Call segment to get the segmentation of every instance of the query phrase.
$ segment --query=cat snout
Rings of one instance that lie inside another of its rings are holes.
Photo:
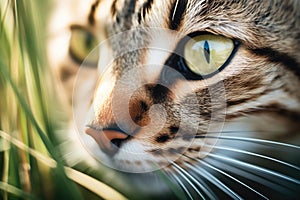
[[[85,131],[87,134],[94,138],[101,150],[108,155],[111,156],[115,155],[119,150],[121,146],[122,143],[128,139],[129,139],[130,136],[124,132],[118,129],[111,129],[97,130],[91,127],[88,127]]]

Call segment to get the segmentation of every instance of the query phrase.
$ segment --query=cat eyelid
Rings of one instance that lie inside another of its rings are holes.
[[[69,26],[69,28],[71,31],[76,30],[83,30],[87,32],[88,32],[94,36],[96,36],[96,34],[94,34],[94,32],[92,28],[88,26],[84,25],[77,24],[73,24]]]
[[[220,36],[224,37],[225,38],[231,39],[233,42],[236,48],[241,44],[241,41],[239,39],[231,37],[228,37],[221,34],[216,34],[206,31],[196,31],[191,33],[190,33],[185,36],[181,39],[181,42],[186,42],[191,39],[197,36],[204,35]]]

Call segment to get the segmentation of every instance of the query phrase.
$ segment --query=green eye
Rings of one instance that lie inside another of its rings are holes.
[[[71,29],[71,36],[69,50],[71,56],[76,62],[80,64],[85,60],[85,64],[90,65],[95,65],[96,67],[99,57],[99,53],[98,49],[92,52],[93,49],[98,45],[98,41],[96,37],[90,32],[86,29],[82,27],[78,26],[72,26]]]
[[[184,46],[184,52],[183,50],[185,62],[190,71],[197,75],[202,76],[207,76],[214,73],[218,70],[224,65],[231,55],[235,47],[234,41],[228,38],[222,36],[206,34],[198,35],[188,40]]]

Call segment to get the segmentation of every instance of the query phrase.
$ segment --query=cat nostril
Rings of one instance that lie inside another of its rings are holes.
[[[112,139],[111,142],[112,144],[119,148],[120,148],[123,141],[128,140],[126,139]]]
[[[128,136],[126,133],[116,130],[105,130],[99,131],[92,128],[87,128],[86,131],[87,134],[93,137],[102,151],[107,154],[111,156],[112,156],[118,152],[120,147],[121,147],[121,144],[129,138],[129,134]]]
[[[113,155],[118,152],[119,148],[120,148],[122,143],[126,140],[127,140],[129,136],[125,133],[120,131],[114,130],[103,130],[103,133],[106,138],[107,141],[105,142],[108,144],[104,145],[100,145],[100,148],[106,153],[110,155]]]

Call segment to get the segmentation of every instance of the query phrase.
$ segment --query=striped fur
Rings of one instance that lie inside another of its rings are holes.
[[[100,58],[98,68],[107,68],[98,81],[96,77],[96,69],[81,68],[70,60],[63,65],[70,69],[66,75],[62,69],[63,84],[71,88],[75,87],[74,105],[75,116],[80,115],[79,129],[84,145],[93,156],[97,160],[110,167],[125,172],[125,176],[130,178],[132,185],[131,189],[120,187],[116,180],[105,180],[133,198],[132,191],[137,187],[145,197],[154,197],[161,194],[174,195],[164,181],[157,181],[156,172],[144,175],[131,173],[145,173],[153,170],[153,166],[160,168],[187,198],[216,198],[233,197],[263,198],[282,197],[294,198],[299,194],[300,184],[299,170],[300,120],[300,4],[298,0],[268,0],[264,1],[246,0],[231,1],[203,0],[98,0],[91,5],[86,22],[100,40]],[[229,38],[239,43],[237,50],[224,69],[213,76],[203,80],[192,80],[180,73],[175,56],[180,53],[180,44],[183,38],[196,32],[204,32]],[[99,136],[84,133],[84,125],[96,131],[121,129],[130,137],[112,144],[119,147],[118,151],[112,155],[105,153],[98,145]],[[82,116],[84,112],[89,105],[92,110],[88,117]],[[79,73],[75,86],[72,80]],[[89,95],[82,97],[83,92],[88,91]],[[273,164],[281,165],[277,170]],[[295,145],[283,151],[288,145]],[[263,174],[261,179],[258,173]]]

